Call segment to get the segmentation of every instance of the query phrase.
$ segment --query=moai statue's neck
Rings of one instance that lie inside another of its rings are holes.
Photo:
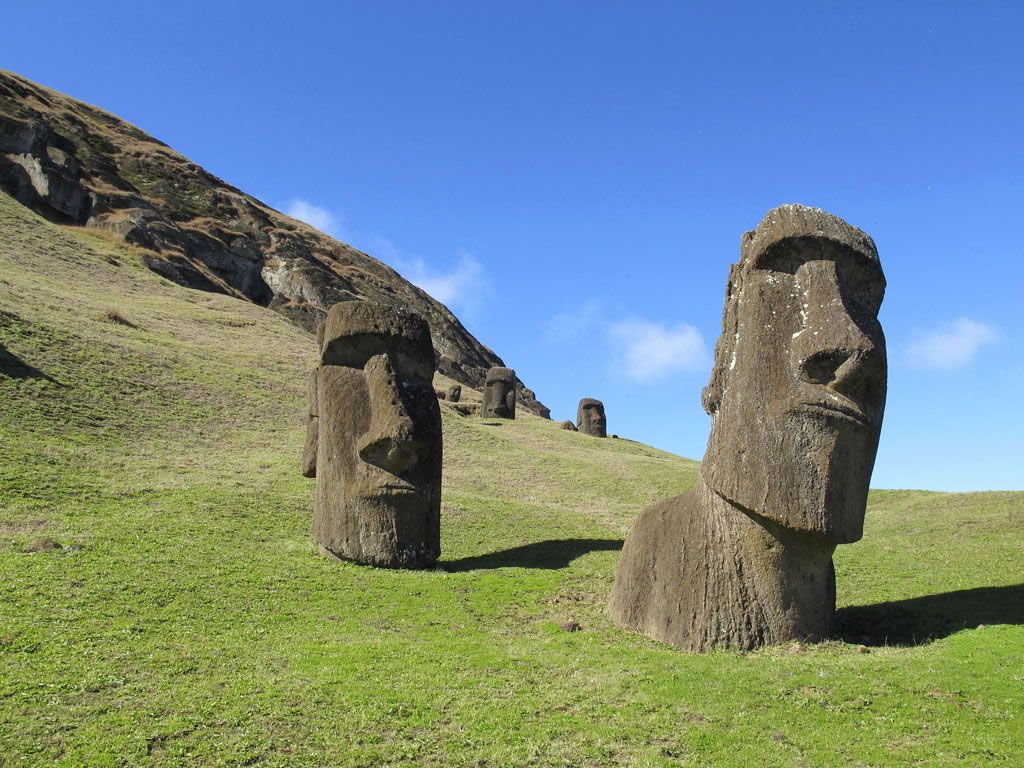
[[[702,479],[695,490],[697,503],[705,513],[706,550],[708,578],[704,602],[703,642],[698,644],[747,648],[793,640],[820,640],[832,633],[835,610],[835,576],[831,559],[835,546],[817,537],[793,532],[741,508],[724,499],[705,485]]]

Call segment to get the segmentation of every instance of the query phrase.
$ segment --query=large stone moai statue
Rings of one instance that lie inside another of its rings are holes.
[[[610,600],[610,615],[619,624],[694,652],[721,646],[744,649],[790,640],[817,640],[831,635],[835,611],[835,574],[831,557],[836,546],[861,539],[870,477],[878,443],[886,393],[885,341],[877,315],[886,284],[871,237],[823,210],[787,204],[769,212],[754,231],[742,236],[740,262],[730,268],[723,323],[710,382],[703,393],[703,405],[712,418],[712,429],[698,484],[692,492],[657,503],[641,513],[625,543]]]
[[[316,426],[316,438],[307,437],[307,446],[315,439],[317,489],[312,531],[322,553],[338,558],[382,567],[430,567],[440,555],[440,505],[442,450],[440,411],[432,385],[435,360],[428,324],[419,316],[392,306],[352,300],[331,306],[325,322],[321,344],[321,364],[314,374],[310,424]]]
[[[591,398],[584,398],[579,401],[577,416],[577,428],[579,432],[598,437],[607,437],[605,409],[602,401]]]
[[[480,412],[480,416],[488,418],[493,417],[509,419],[515,419],[516,397],[516,390],[517,384],[514,370],[506,367],[492,367],[487,371]]]

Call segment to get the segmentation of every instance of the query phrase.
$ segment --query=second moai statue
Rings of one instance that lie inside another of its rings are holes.
[[[332,305],[324,324],[321,346],[321,363],[315,373],[315,388],[311,396],[310,429],[315,429],[315,437],[307,437],[307,446],[316,442],[315,474],[317,483],[312,532],[321,553],[340,559],[385,567],[423,568],[432,566],[440,555],[440,510],[442,447],[440,411],[432,386],[435,358],[428,325],[420,316],[396,307],[357,300]]]
[[[579,401],[577,416],[577,428],[579,432],[598,437],[607,437],[606,420],[604,406],[601,401],[591,398],[584,398]]]
[[[318,444],[319,427],[317,413],[317,376],[319,366],[310,373],[309,403],[306,436],[301,464],[302,473],[305,477],[312,478],[316,476],[316,464]]]
[[[858,541],[863,533],[866,501],[881,428],[886,392],[886,350],[878,312],[886,286],[875,245],[868,235],[823,210],[787,204],[768,212],[755,230],[742,236],[740,261],[730,269],[721,334],[703,404],[712,418],[711,435],[695,490],[657,503],[640,513],[624,545],[610,601],[610,615],[616,623],[687,650],[704,651],[716,647],[747,649],[785,641],[826,639],[833,631],[836,589],[832,555],[837,545]]]
[[[492,367],[487,371],[480,412],[480,416],[486,418],[496,418],[515,419],[517,384],[514,370],[506,367]]]

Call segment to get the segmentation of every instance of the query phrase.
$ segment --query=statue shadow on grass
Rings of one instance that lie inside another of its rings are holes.
[[[923,645],[966,629],[973,629],[985,625],[1024,625],[1024,584],[997,587],[980,587],[864,606],[856,606],[839,609],[836,617],[839,636],[846,642],[874,646],[912,646]]]
[[[576,558],[590,552],[620,550],[624,543],[622,539],[556,539],[542,541],[498,551],[482,555],[441,562],[439,567],[450,572],[458,572],[509,567],[543,569],[563,569]]]
[[[51,383],[58,384],[60,383],[49,375],[25,362],[8,350],[0,343],[0,376],[5,376],[14,379],[43,379]]]

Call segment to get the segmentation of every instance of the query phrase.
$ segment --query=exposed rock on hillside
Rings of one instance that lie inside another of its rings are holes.
[[[475,339],[446,307],[375,259],[269,207],[219,179],[140,130],[106,112],[40,86],[10,72],[0,71],[0,185],[23,203],[51,220],[107,229],[148,250],[147,265],[166,278],[192,288],[220,292],[270,307],[312,332],[333,303],[344,300],[367,300],[403,306],[422,315],[429,322],[440,373],[475,388],[482,388],[488,368],[505,365],[495,353]],[[528,409],[548,417],[548,411],[520,381],[519,401]]]

